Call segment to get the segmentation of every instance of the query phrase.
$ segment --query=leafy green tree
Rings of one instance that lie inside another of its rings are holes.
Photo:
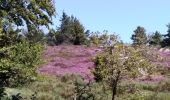
[[[123,44],[117,45],[115,45],[113,50],[114,52],[113,54],[111,50],[109,52],[107,51],[104,53],[99,54],[95,59],[94,61],[96,66],[95,69],[94,73],[96,81],[98,82],[101,81],[106,81],[106,83],[108,83],[111,88],[112,92],[112,100],[115,100],[115,98],[117,87],[119,83],[122,79],[122,77],[129,76],[134,77],[138,77],[136,76],[141,75],[141,70],[145,71],[147,73],[151,73],[153,67],[150,61],[145,57],[143,55],[140,49],[136,49],[132,47],[121,45]]]
[[[14,29],[14,27],[10,22],[6,20],[2,20],[0,28],[1,28],[0,35],[0,47],[7,46],[14,44],[17,42],[19,42],[21,38],[19,34],[17,34],[21,31],[18,29]]]
[[[113,34],[109,34],[108,31],[104,30],[103,32],[93,32],[88,36],[92,45],[97,46],[102,46],[107,47],[111,45],[112,44],[118,43],[119,42],[118,37],[118,35]]]
[[[52,23],[51,17],[55,14],[55,10],[53,2],[53,0],[1,0],[0,3],[0,18],[1,20],[5,18],[6,19],[10,21],[12,23],[18,26],[20,26],[24,25],[24,22],[27,26],[28,27],[29,25],[33,25],[37,26],[42,25],[48,26],[49,23]]]
[[[31,44],[26,41],[18,41],[18,38],[20,38],[18,27],[21,26],[25,26],[27,29],[29,34],[35,34],[40,31],[38,27],[42,26],[46,26],[48,28],[49,23],[52,23],[52,17],[55,13],[54,5],[52,0],[1,0],[0,3],[0,55],[0,82],[2,86],[11,86],[11,84],[15,84],[15,85],[19,83],[21,84],[32,78],[33,74],[34,72],[35,74],[35,66],[39,64],[42,53],[42,45],[38,44],[39,43]],[[32,35],[28,35],[31,37],[28,39],[32,40]],[[35,35],[33,36],[37,36],[39,35]],[[38,37],[33,37],[36,38]]]
[[[153,36],[152,34],[151,37],[149,41],[149,44],[152,45],[160,45],[160,44],[162,40],[162,36],[157,30],[154,34],[153,32]]]
[[[92,32],[89,37],[90,39],[90,43],[91,41],[92,45],[99,46],[100,42],[100,38],[99,40],[100,37],[99,34],[101,33],[99,32]]]
[[[68,16],[64,11],[62,17],[60,21],[61,21],[61,24],[58,30],[61,43],[70,43],[75,45],[79,45],[84,43],[86,39],[86,35],[84,29],[84,27],[83,26],[77,18],[73,16]]]
[[[33,44],[34,43],[42,43],[42,44],[46,42],[45,39],[45,35],[43,31],[44,30],[39,29],[32,25],[33,26],[29,26],[30,31],[23,33],[26,40]]]
[[[145,45],[147,42],[147,38],[144,27],[142,27],[138,26],[136,30],[134,30],[134,33],[131,38],[133,40],[133,44],[134,46],[138,46]]]
[[[29,37],[34,38],[34,41],[37,40],[35,41],[39,40],[42,35],[43,35],[41,30],[38,29],[39,26],[44,26],[48,27],[49,23],[53,24],[52,23],[52,17],[55,13],[54,4],[53,5],[53,0],[18,0],[1,0],[0,3],[0,20],[4,20],[10,22],[8,23],[13,24],[17,29],[17,26],[23,26],[27,27],[28,31]],[[4,37],[9,38],[8,34],[3,33],[3,34],[7,35]],[[30,40],[29,38],[28,40]],[[11,34],[10,35],[11,37]]]

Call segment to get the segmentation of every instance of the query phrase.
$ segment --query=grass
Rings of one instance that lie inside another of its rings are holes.
[[[46,77],[41,77],[35,82],[34,82],[27,86],[15,88],[16,89],[10,88],[6,88],[5,91],[9,96],[13,95],[17,95],[19,92],[21,97],[25,100],[73,100],[75,96],[76,95],[82,97],[80,98],[85,98],[89,96],[91,96],[95,98],[93,99],[79,99],[82,100],[111,100],[111,92],[108,86],[104,83],[95,83],[97,82],[92,83],[83,90],[78,93],[76,91],[77,85],[75,85],[76,80],[77,80],[79,89],[82,89],[88,83],[84,83],[82,79],[78,76],[70,75],[71,76],[66,75],[68,76],[60,77],[54,77],[50,76]],[[142,82],[130,81],[125,80],[119,85],[116,100],[170,100],[170,80],[167,80],[160,83],[150,83],[150,84]],[[102,87],[105,86],[105,88]],[[82,94],[82,95],[79,94],[83,93]]]

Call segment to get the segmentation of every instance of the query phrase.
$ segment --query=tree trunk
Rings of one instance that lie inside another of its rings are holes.
[[[74,96],[74,100],[77,100],[77,92]]]
[[[119,79],[120,75],[120,71],[118,71],[117,74],[116,79],[111,82],[113,82],[112,85],[112,100],[115,100],[115,98],[117,91],[117,86]]]

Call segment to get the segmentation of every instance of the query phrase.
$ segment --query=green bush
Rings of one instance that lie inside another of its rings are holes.
[[[27,67],[34,68],[36,68],[34,67],[41,63],[42,59],[41,60],[42,56],[43,46],[40,44],[30,44],[27,42],[22,42],[24,43],[19,43],[14,46],[11,50],[12,51],[9,51],[10,58],[13,62],[17,62],[15,63],[21,64]]]
[[[0,81],[2,84],[0,85],[7,86],[17,86],[21,84],[25,84],[25,83],[29,82],[35,78],[34,76],[36,75],[35,70],[36,70],[36,66],[40,64],[43,61],[41,60],[42,56],[43,46],[40,44],[30,44],[27,42],[23,42],[16,44],[12,46],[1,48],[0,49],[1,54],[5,55],[4,57],[0,57]]]

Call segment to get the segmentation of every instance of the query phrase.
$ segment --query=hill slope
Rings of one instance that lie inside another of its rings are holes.
[[[38,70],[40,73],[53,75],[62,76],[66,75],[67,74],[73,74],[80,75],[85,79],[91,80],[94,77],[91,72],[94,67],[94,63],[92,62],[92,58],[98,53],[102,50],[101,49],[93,47],[77,46],[53,46],[55,47],[48,46],[44,56],[46,60],[49,60],[48,64],[44,65]]]

